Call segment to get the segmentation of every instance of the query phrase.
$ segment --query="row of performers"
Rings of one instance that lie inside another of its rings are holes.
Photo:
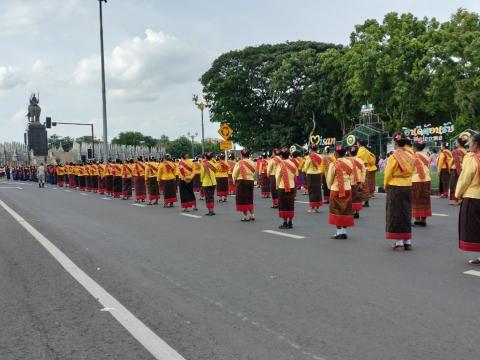
[[[411,248],[411,217],[415,217],[414,225],[426,226],[426,217],[431,217],[429,160],[422,150],[426,147],[424,142],[413,142],[402,133],[398,133],[393,137],[395,149],[393,155],[388,158],[385,170],[384,183],[387,195],[386,218],[387,238],[395,241],[393,250],[406,250]],[[440,177],[442,185],[441,196],[446,198],[450,189],[450,197],[454,203],[460,203],[459,226],[459,248],[466,251],[480,252],[480,187],[480,133],[469,138],[458,138],[455,151],[449,152],[447,143],[443,145],[439,161]],[[480,259],[473,259],[469,262],[480,266]],[[465,148],[468,142],[469,153]]]
[[[347,239],[346,228],[354,225],[354,218],[358,218],[362,208],[369,205],[369,200],[375,192],[375,156],[360,142],[359,146],[350,148],[348,154],[344,147],[337,147],[333,156],[328,148],[320,156],[317,145],[311,145],[309,154],[303,158],[289,152],[286,148],[274,150],[271,157],[265,155],[255,162],[251,160],[248,148],[241,151],[242,158],[238,161],[231,159],[226,162],[223,156],[218,160],[213,159],[214,153],[206,153],[201,161],[191,161],[185,152],[180,161],[174,162],[168,154],[163,161],[159,162],[153,160],[145,162],[141,160],[124,162],[119,161],[93,164],[58,166],[57,171],[59,188],[66,182],[70,187],[130,199],[134,187],[136,202],[148,200],[150,205],[158,204],[160,194],[164,194],[164,207],[172,207],[177,200],[178,188],[183,211],[197,210],[195,192],[200,192],[205,201],[209,216],[215,215],[215,189],[221,201],[225,201],[230,191],[236,191],[236,209],[243,213],[242,221],[251,221],[255,220],[253,198],[255,176],[259,179],[262,196],[272,198],[272,208],[278,208],[279,216],[283,221],[279,228],[288,229],[293,227],[292,221],[295,215],[295,200],[299,173],[304,172],[309,196],[310,212],[318,212],[324,201],[330,204],[329,223],[338,227],[333,239]]]
[[[228,181],[231,177],[231,189],[236,186],[237,210],[244,214],[243,221],[254,220],[253,192],[255,173],[258,172],[264,196],[268,190],[272,197],[273,207],[279,208],[279,215],[283,220],[281,228],[292,228],[296,188],[295,180],[300,170],[306,173],[311,211],[316,212],[323,203],[322,194],[322,183],[326,202],[330,203],[329,223],[337,227],[334,239],[347,239],[347,228],[354,225],[354,219],[374,194],[375,156],[360,142],[348,151],[341,145],[336,147],[333,157],[327,152],[321,155],[317,153],[317,147],[312,145],[309,153],[303,160],[291,155],[286,148],[275,150],[271,158],[259,160],[256,165],[251,159],[248,150],[243,149],[241,161],[230,161],[234,164],[231,172],[227,162],[213,160],[213,153],[206,153],[202,161],[191,161],[186,153],[177,164],[167,156],[163,162],[150,161],[146,162],[115,163],[60,167],[59,178],[63,169],[70,186],[130,198],[133,179],[137,201],[143,201],[147,197],[151,203],[158,202],[161,190],[165,198],[165,207],[177,202],[176,179],[178,174],[181,202],[184,209],[196,208],[195,191],[200,191],[204,194],[209,216],[214,215],[214,194],[217,187],[217,194],[224,202],[229,190]],[[416,219],[413,225],[426,226],[426,219],[432,215],[430,196],[431,180],[429,170],[429,159],[423,152],[425,144],[421,142],[412,143],[403,133],[394,136],[395,151],[387,160],[384,177],[384,185],[387,194],[386,217],[386,238],[394,241],[393,250],[408,250],[412,249],[412,217]],[[480,135],[474,135],[470,142],[470,153],[466,153],[464,139],[459,139],[458,148],[465,154],[460,161],[452,160],[455,167],[454,180],[456,184],[454,196],[458,201],[462,200],[460,215],[460,248],[469,251],[480,251],[480,240],[477,234],[480,230]]]

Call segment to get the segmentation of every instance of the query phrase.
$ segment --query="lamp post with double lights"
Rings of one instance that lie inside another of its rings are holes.
[[[187,134],[187,136],[191,138],[192,146],[192,153],[191,155],[193,159],[195,157],[194,150],[194,140],[198,135],[198,134],[196,131],[195,134],[191,134],[189,131]]]
[[[201,120],[202,140],[202,155],[205,151],[204,144],[204,109],[206,108],[210,108],[211,106],[210,102],[207,100],[199,100],[199,96],[197,95],[192,95],[192,100],[195,104],[197,108],[201,111]]]

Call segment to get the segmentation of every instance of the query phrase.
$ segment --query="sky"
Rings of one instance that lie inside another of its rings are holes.
[[[215,58],[224,52],[258,44],[302,40],[348,44],[349,36],[355,25],[371,18],[382,19],[387,12],[410,12],[419,17],[433,17],[445,22],[459,8],[480,12],[480,0],[362,0],[206,0],[109,0],[103,7],[107,94],[108,134],[110,139],[122,131],[138,131],[157,138],[164,134],[171,138],[201,131],[200,113],[192,101],[192,94],[201,94],[200,76],[208,69]],[[27,122],[25,117],[30,93],[39,93],[42,110],[42,123],[48,115],[53,121],[94,123],[96,134],[102,135],[102,115],[98,0],[0,0],[0,142],[22,141]],[[77,137],[89,134],[89,127],[59,126],[49,130],[49,134]],[[205,137],[217,137],[218,124],[209,123],[205,112]]]

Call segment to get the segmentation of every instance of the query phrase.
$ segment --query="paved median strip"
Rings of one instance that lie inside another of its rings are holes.
[[[103,309],[109,309],[109,313],[141,344],[152,354],[155,359],[160,360],[186,360],[178,353],[135,316],[103,288],[82,270],[69,258],[49,240],[4,202],[0,200],[0,206],[4,208],[26,231],[46,249],[68,273],[90,293],[103,307]]]
[[[475,276],[480,277],[480,271],[472,270],[467,270],[469,271],[465,271],[464,274],[468,275],[472,275]]]
[[[304,239],[305,237],[306,236],[301,236],[287,233],[271,230],[263,230],[262,232],[274,235],[276,235],[290,238],[299,239]]]

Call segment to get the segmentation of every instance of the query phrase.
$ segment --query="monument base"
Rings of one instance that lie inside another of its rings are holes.
[[[48,156],[48,146],[47,131],[45,125],[38,123],[29,123],[27,130],[27,144],[29,150],[33,150],[34,156]]]

